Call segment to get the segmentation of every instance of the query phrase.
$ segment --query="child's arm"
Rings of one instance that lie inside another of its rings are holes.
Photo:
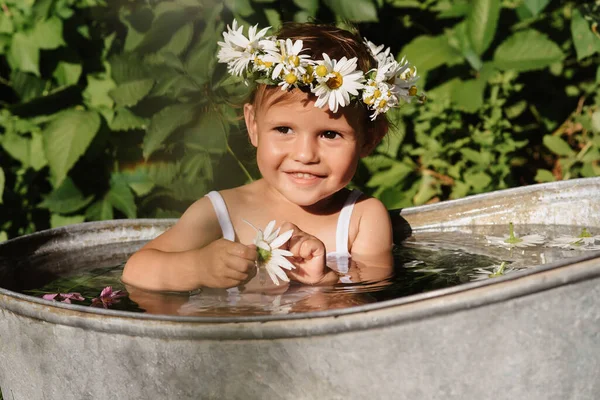
[[[392,248],[393,244],[392,227],[388,212],[384,205],[378,199],[372,198],[368,198],[360,202],[361,214],[358,233],[352,245],[351,250],[352,258],[358,265],[362,266],[361,271],[361,278],[365,281],[377,281],[385,279],[392,275],[393,267],[393,261]]]
[[[166,291],[187,291],[196,289],[201,286],[223,288],[236,286],[250,277],[250,273],[254,272],[254,262],[257,256],[256,248],[222,239],[222,233],[214,210],[208,198],[202,198],[191,206],[174,226],[147,244],[129,258],[125,266],[122,278],[123,282],[144,289]]]

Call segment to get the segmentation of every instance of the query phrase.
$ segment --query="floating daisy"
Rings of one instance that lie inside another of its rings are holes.
[[[488,243],[499,246],[508,248],[521,247],[529,247],[543,244],[545,240],[544,236],[537,234],[533,234],[520,237],[514,234],[514,226],[511,221],[509,224],[509,235],[505,237],[486,236]]]
[[[223,33],[224,42],[218,42],[218,45],[221,47],[217,55],[219,62],[228,63],[228,70],[232,75],[241,76],[248,69],[248,65],[254,61],[256,53],[264,43],[263,38],[270,28],[269,26],[257,32],[258,25],[248,28],[248,38],[243,33],[243,26],[238,26],[235,18],[231,26],[227,26],[228,31]]]
[[[326,104],[333,113],[337,112],[339,106],[344,107],[350,103],[350,95],[357,96],[359,90],[364,88],[363,82],[364,78],[363,72],[357,69],[357,58],[355,57],[349,60],[344,56],[339,60],[331,60],[327,54],[323,52],[323,59],[315,69],[316,77],[318,84],[311,90],[318,98],[314,105],[317,107],[322,107]]]
[[[566,249],[593,250],[599,250],[600,246],[595,246],[595,242],[600,242],[600,235],[595,236],[590,233],[587,228],[583,228],[581,232],[578,236],[574,236],[562,235],[554,239],[545,245],[551,247],[556,247]]]
[[[491,278],[502,276],[508,273],[517,270],[513,268],[506,266],[506,262],[503,262],[499,265],[495,265],[491,266],[486,269],[480,268],[476,268],[470,276],[472,281],[476,281]]]
[[[264,268],[267,272],[274,284],[279,285],[278,278],[285,282],[289,282],[289,278],[283,270],[284,269],[290,270],[296,267],[288,260],[284,257],[294,255],[290,251],[279,248],[289,240],[293,234],[293,230],[286,231],[280,235],[279,233],[280,229],[274,230],[276,221],[272,220],[268,224],[264,231],[257,228],[249,222],[245,221],[257,231],[257,235],[254,242],[258,249],[258,259],[256,263],[257,268]]]

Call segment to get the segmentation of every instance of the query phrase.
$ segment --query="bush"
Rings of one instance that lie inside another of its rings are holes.
[[[600,5],[546,0],[424,0],[304,0],[284,1],[262,0],[174,0],[170,1],[132,0],[3,0],[0,12],[0,199],[0,239],[77,222],[127,217],[177,217],[190,203],[210,190],[240,185],[258,175],[236,106],[242,102],[247,88],[227,75],[223,66],[216,63],[217,43],[226,24],[235,17],[243,24],[279,25],[283,21],[317,20],[347,26],[351,21],[371,42],[384,43],[417,66],[428,100],[424,105],[408,104],[391,114],[395,129],[370,157],[364,158],[353,184],[383,200],[389,208],[405,207],[538,182],[600,175],[600,108],[598,55],[600,40],[596,29],[600,16]]]

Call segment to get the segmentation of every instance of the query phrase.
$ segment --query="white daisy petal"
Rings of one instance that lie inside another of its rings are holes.
[[[291,238],[293,234],[293,230],[288,230],[280,235],[270,243],[271,247],[275,249],[278,248],[285,243]]]

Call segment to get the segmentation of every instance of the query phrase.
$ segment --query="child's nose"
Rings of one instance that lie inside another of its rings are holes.
[[[294,148],[294,152],[293,156],[296,161],[307,164],[308,163],[313,163],[318,162],[319,158],[318,151],[318,144],[315,138],[310,137],[307,135],[300,135],[296,141]]]

